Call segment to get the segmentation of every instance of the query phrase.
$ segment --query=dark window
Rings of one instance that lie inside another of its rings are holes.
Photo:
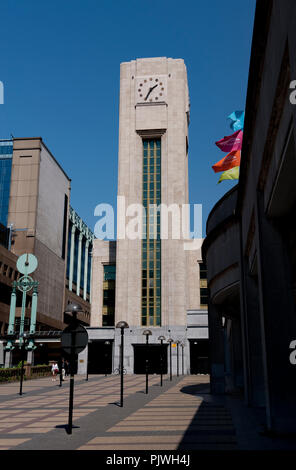
[[[200,279],[207,279],[207,270],[206,265],[205,263],[201,263],[199,264],[200,268]]]
[[[201,288],[200,291],[200,301],[201,305],[207,305],[208,303],[208,289],[206,288]]]
[[[65,259],[66,252],[66,245],[67,229],[68,211],[68,197],[65,193],[64,202],[64,209],[63,228],[63,232],[62,251],[62,259]]]
[[[113,263],[112,265],[104,265],[104,279],[105,281],[110,280],[115,280],[116,276],[116,267]]]
[[[115,290],[116,268],[116,264],[111,264],[109,265],[104,265],[103,270],[104,268],[104,277],[103,300],[103,326],[114,326],[115,300]]]

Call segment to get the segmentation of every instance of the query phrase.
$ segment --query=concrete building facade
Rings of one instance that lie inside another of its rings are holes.
[[[79,319],[85,326],[90,324],[90,307],[91,285],[90,281],[91,267],[91,257],[93,234],[79,216],[69,205],[71,181],[41,138],[15,138],[10,141],[0,141],[0,214],[4,232],[8,234],[8,239],[0,250],[1,302],[0,309],[1,335],[7,332],[11,287],[13,280],[20,278],[15,266],[17,257],[25,253],[32,253],[38,258],[38,266],[32,277],[39,282],[37,316],[37,329],[44,337],[39,341],[44,345],[42,355],[38,347],[35,353],[35,359],[38,363],[40,354],[44,361],[48,355],[45,350],[57,357],[60,355],[60,332],[69,322],[64,313],[66,305],[71,302],[80,303],[83,311],[79,314]],[[5,366],[19,362],[17,348],[12,354],[6,353]],[[21,297],[18,291],[16,314],[16,323],[21,312]],[[0,343],[0,365],[4,363],[3,345],[5,341]],[[27,307],[30,307],[31,300],[30,293],[27,298]],[[56,337],[46,339],[45,331]],[[71,244],[73,232],[76,237],[74,245]],[[67,276],[72,265],[72,277]],[[71,279],[72,285],[68,285]]]
[[[70,195],[70,180],[43,142],[41,138],[33,138],[31,139],[14,139],[8,217],[8,225],[12,227],[13,234],[11,246],[11,251],[18,256],[27,252],[35,254],[38,260],[38,267],[34,275],[39,282],[38,311],[40,322],[60,330],[63,326],[63,311],[65,291],[66,255],[67,231],[68,223],[67,214]]]

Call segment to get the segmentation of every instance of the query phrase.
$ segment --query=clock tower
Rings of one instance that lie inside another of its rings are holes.
[[[118,196],[124,197],[126,208],[131,204],[143,204],[146,211],[146,219],[142,224],[147,237],[141,240],[117,239],[116,256],[116,287],[115,322],[124,319],[133,327],[160,327],[165,326],[185,328],[187,295],[186,288],[186,253],[184,249],[184,235],[180,229],[180,239],[173,239],[171,223],[172,212],[168,210],[168,239],[160,239],[160,212],[153,218],[148,212],[152,204],[181,208],[183,204],[188,204],[188,160],[187,155],[188,143],[189,103],[186,67],[182,59],[160,58],[139,59],[121,64],[120,89],[119,142],[118,183]]]
[[[149,343],[150,373],[158,373],[161,363],[166,374],[170,368],[173,374],[181,372],[181,347],[182,351],[182,371],[201,371],[199,362],[190,362],[190,357],[207,356],[207,313],[202,294],[206,289],[204,275],[200,275],[202,262],[200,249],[188,251],[188,221],[184,216],[184,205],[188,204],[188,146],[189,100],[186,67],[183,60],[160,57],[139,59],[121,64],[120,75],[117,230],[117,241],[95,240],[93,250],[91,327],[88,334],[93,342],[88,358],[91,363],[96,363],[97,373],[102,373],[102,362],[97,359],[104,353],[104,344],[110,343],[110,372],[119,365],[121,346],[121,333],[116,326],[121,320],[129,324],[124,334],[124,367],[128,373],[145,373],[147,365],[144,332],[150,330]],[[127,228],[137,217],[130,207],[138,207],[143,217],[139,217],[133,234],[139,233],[137,237],[129,236]],[[166,339],[161,346],[159,337]]]

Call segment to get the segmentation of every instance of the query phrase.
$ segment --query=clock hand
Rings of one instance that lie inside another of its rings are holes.
[[[145,98],[143,99],[146,101],[148,97],[152,90],[152,88],[150,88]]]
[[[148,97],[153,90],[155,88],[159,85],[157,83],[155,86],[150,88],[145,98],[143,99],[146,101]]]

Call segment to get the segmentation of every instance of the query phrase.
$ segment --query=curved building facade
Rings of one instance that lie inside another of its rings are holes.
[[[266,1],[257,1],[251,56],[246,107],[246,114],[239,183],[216,204],[209,216],[207,224],[207,236],[203,245],[203,258],[208,268],[209,298],[209,329],[211,360],[211,385],[213,393],[236,392],[242,390],[246,405],[261,408],[265,411],[265,424],[267,429],[279,433],[296,432],[296,370],[290,358],[291,346],[296,338],[296,226],[295,222],[296,192],[295,180],[296,168],[296,107],[291,99],[291,81],[296,78],[296,2]]]

